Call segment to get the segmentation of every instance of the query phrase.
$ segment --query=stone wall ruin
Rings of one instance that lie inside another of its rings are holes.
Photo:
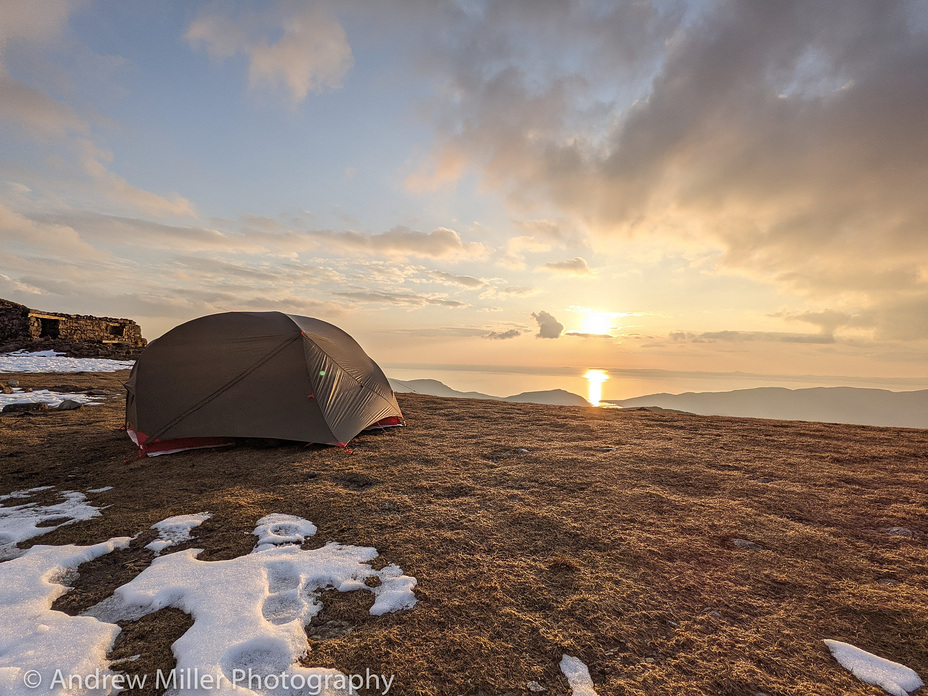
[[[55,349],[71,355],[83,357],[117,355],[121,356],[136,353],[147,344],[137,323],[129,319],[68,314],[35,310],[11,301],[0,299],[0,352],[9,352],[20,349],[33,350]]]

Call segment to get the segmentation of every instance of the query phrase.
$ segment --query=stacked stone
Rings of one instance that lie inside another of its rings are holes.
[[[47,337],[64,339],[80,342],[105,342],[114,341],[131,345],[144,345],[139,326],[130,320],[113,318],[100,318],[88,316],[30,312],[28,318],[28,333],[34,340]],[[43,329],[43,324],[50,321],[56,322],[55,335],[49,336]]]
[[[127,319],[39,312],[9,301],[0,299],[0,352],[11,352],[15,350],[55,350],[73,357],[109,357],[117,359],[134,359],[147,344],[137,323]]]
[[[12,340],[23,336],[28,333],[27,308],[5,300],[0,299],[0,342]]]

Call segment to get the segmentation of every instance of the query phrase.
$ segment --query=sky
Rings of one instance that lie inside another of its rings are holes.
[[[401,378],[437,377],[457,388],[500,394],[557,386],[580,392],[586,369],[605,369],[604,398],[746,386],[876,386],[902,390],[928,385],[928,6],[890,1],[734,2],[511,0],[490,1],[188,2],[0,0],[0,296],[38,309],[134,318],[151,340],[183,321],[214,312],[277,310],[325,319],[349,331],[386,371]]]

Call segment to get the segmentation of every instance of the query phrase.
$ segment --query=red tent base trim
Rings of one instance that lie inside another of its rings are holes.
[[[405,426],[405,419],[401,416],[390,416],[366,427],[364,430],[370,430],[379,428],[396,427],[401,427]]]
[[[189,450],[233,446],[244,438],[222,437],[193,437],[168,440],[151,440],[149,436],[143,433],[136,432],[130,425],[126,425],[125,429],[130,438],[139,448],[140,456],[156,456],[175,453]],[[390,416],[369,426],[365,430],[405,426],[404,418],[397,416]],[[347,448],[347,443],[337,442],[335,446]]]
[[[130,425],[126,429],[128,435],[139,448],[141,454],[147,456],[155,456],[174,453],[194,449],[213,448],[233,445],[237,442],[237,438],[223,437],[199,437],[183,438],[163,441],[159,440],[152,440],[143,433],[137,433]]]

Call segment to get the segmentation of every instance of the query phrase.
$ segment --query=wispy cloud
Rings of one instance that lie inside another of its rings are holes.
[[[310,93],[340,88],[343,79],[353,64],[352,52],[342,25],[319,7],[311,4],[275,3],[260,6],[261,10],[234,17],[229,14],[229,6],[218,4],[209,5],[189,25],[184,37],[193,48],[204,47],[212,59],[222,61],[240,53],[247,57],[249,87],[284,88],[295,104],[302,102]]]
[[[832,334],[811,334],[765,331],[752,331],[724,330],[693,334],[684,332],[672,332],[669,337],[675,341],[687,341],[695,343],[724,342],[752,342],[757,341],[791,343],[818,344],[831,344],[836,342]]]
[[[353,290],[333,293],[336,297],[344,298],[362,304],[387,304],[418,307],[429,305],[434,305],[452,308],[463,308],[469,306],[467,303],[438,296],[405,292],[392,292],[376,290]]]
[[[486,286],[486,282],[480,279],[471,276],[461,275],[456,275],[442,271],[434,270],[429,272],[429,275],[432,279],[444,284],[476,289]]]
[[[487,250],[482,244],[474,242],[464,242],[456,231],[449,228],[442,227],[429,232],[420,232],[404,227],[396,227],[386,232],[374,234],[364,234],[353,231],[338,232],[325,230],[307,232],[308,237],[318,241],[325,250],[374,252],[385,255],[401,257],[419,257],[448,258],[468,256],[472,258],[485,256]]]
[[[512,339],[518,337],[522,334],[522,331],[518,329],[510,329],[503,331],[492,331],[483,335],[484,338],[495,340],[503,340]]]
[[[540,265],[538,269],[574,276],[591,276],[595,274],[584,259],[580,257],[575,257],[566,261],[558,262],[551,262]]]

